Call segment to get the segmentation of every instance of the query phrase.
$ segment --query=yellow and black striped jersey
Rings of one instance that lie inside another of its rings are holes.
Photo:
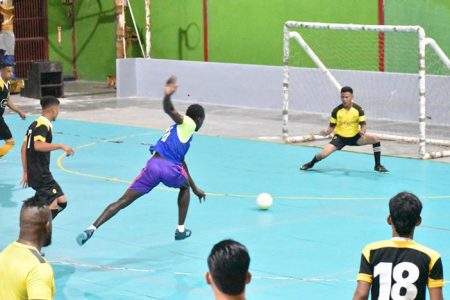
[[[48,143],[52,143],[52,123],[46,118],[41,116],[31,124],[28,129],[24,140],[26,143],[27,169],[28,177],[28,183],[31,187],[38,186],[41,182],[46,182],[52,178],[49,167],[50,163],[50,152],[43,152],[35,151],[35,142],[40,141]]]
[[[331,114],[330,123],[329,127],[335,127],[335,133],[343,137],[352,137],[356,135],[359,131],[359,125],[365,125],[365,115],[363,110],[360,106],[355,103],[354,102],[349,110],[345,109],[342,104],[334,108]]]
[[[0,117],[2,117],[6,108],[9,96],[9,81],[5,82],[0,77]]]
[[[363,250],[361,259],[360,270],[357,279],[371,284],[371,299],[383,299],[426,300],[426,287],[433,288],[444,286],[443,272],[443,268],[440,255],[435,251],[417,243],[413,240],[402,238],[394,238],[392,239],[373,243],[366,246]]]

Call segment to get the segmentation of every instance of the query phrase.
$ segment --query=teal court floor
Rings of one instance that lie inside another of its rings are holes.
[[[212,299],[213,295],[203,276],[207,268],[206,259],[213,244],[225,238],[237,239],[249,248],[253,280],[247,287],[247,299],[332,299],[337,300],[352,299],[361,251],[364,245],[372,241],[390,238],[391,232],[386,222],[389,198],[400,191],[409,191],[419,195],[424,205],[422,226],[417,229],[414,239],[440,252],[443,258],[444,270],[448,282],[450,260],[450,164],[393,157],[383,157],[383,164],[390,170],[391,174],[378,174],[373,171],[373,156],[341,151],[320,163],[312,171],[300,172],[298,166],[309,159],[319,149],[238,139],[196,135],[186,158],[190,171],[198,186],[208,193],[206,203],[200,204],[193,195],[186,225],[193,231],[192,237],[183,241],[174,241],[177,218],[176,191],[160,186],[122,211],[98,230],[90,241],[80,248],[75,241],[76,235],[93,222],[106,206],[120,196],[142,168],[150,155],[148,149],[162,134],[161,130],[64,120],[54,122],[54,143],[65,143],[76,148],[75,157],[63,157],[61,151],[52,152],[52,172],[69,199],[68,208],[54,220],[52,246],[42,249],[54,268],[57,292],[55,299]],[[36,116],[30,116],[25,122],[14,116],[6,116],[17,142],[16,147],[0,161],[0,245],[2,249],[17,238],[19,209],[22,201],[33,194],[33,190],[21,188],[20,144],[27,127]],[[255,196],[262,192],[267,192],[274,196],[274,204],[268,211],[256,209]],[[444,289],[444,297],[450,298],[450,287]]]

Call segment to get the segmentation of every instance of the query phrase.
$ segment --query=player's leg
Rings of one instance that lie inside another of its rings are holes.
[[[0,117],[0,140],[5,140],[5,142],[0,148],[0,159],[4,156],[14,147],[15,143],[9,128],[2,117]]]
[[[36,190],[36,197],[47,203],[48,206],[51,211],[54,220],[58,214],[67,207],[67,199],[58,183],[52,178],[38,186],[31,187]]]
[[[58,214],[64,210],[67,206],[67,199],[65,195],[62,195],[55,199],[49,206],[50,209],[53,217],[54,220]]]
[[[91,238],[95,230],[97,229],[115,215],[122,209],[126,207],[142,196],[143,194],[138,192],[131,189],[127,189],[123,195],[116,201],[108,205],[104,210],[101,215],[97,218],[95,222],[80,234],[78,235],[76,240],[79,245],[83,245],[85,242]]]
[[[181,240],[191,236],[192,232],[191,230],[185,228],[184,224],[186,219],[190,201],[190,187],[187,181],[184,185],[180,187],[180,189],[178,197],[178,227],[176,230],[175,235],[175,239],[177,240]]]
[[[358,145],[366,145],[371,144],[373,145],[373,149],[375,164],[374,170],[378,172],[384,173],[388,173],[389,171],[382,165],[381,164],[381,144],[380,139],[377,135],[369,133],[364,134],[366,135],[360,137],[357,142]]]
[[[325,145],[323,149],[320,153],[316,154],[311,161],[302,165],[300,169],[303,170],[307,170],[313,167],[315,164],[316,163],[323,159],[327,157],[338,149],[335,144],[330,143],[330,144]]]
[[[90,226],[77,236],[76,240],[79,245],[82,245],[91,238],[96,229],[106,222],[115,215],[122,209],[126,207],[145,194],[149,192],[160,183],[160,169],[157,161],[152,157],[147,163],[147,164],[122,196],[116,201],[107,206],[102,213],[91,226]]]
[[[193,232],[189,229],[185,228],[185,221],[186,219],[190,201],[190,188],[187,173],[182,166],[175,164],[164,159],[161,163],[164,167],[162,169],[161,176],[161,180],[166,186],[180,189],[178,197],[178,224],[177,228],[175,232],[175,240],[181,240],[190,237]]]

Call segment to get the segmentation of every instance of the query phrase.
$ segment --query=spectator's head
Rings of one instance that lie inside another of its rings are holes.
[[[217,299],[219,295],[222,299],[230,296],[235,298],[241,296],[243,300],[245,297],[245,285],[249,283],[251,279],[251,275],[248,271],[250,262],[250,258],[247,250],[245,246],[233,240],[224,240],[214,245],[208,258],[208,264],[209,272],[206,273],[206,280],[212,287]]]
[[[34,243],[41,248],[51,244],[52,230],[52,215],[50,210],[46,203],[35,197],[25,200],[22,206],[20,214],[20,239]]]
[[[197,104],[192,104],[187,108],[186,115],[193,119],[196,124],[196,128],[195,131],[198,131],[201,127],[204,121],[205,117],[205,113],[204,109],[201,105]]]
[[[2,62],[4,63],[0,63],[0,71],[1,77],[4,81],[8,81],[9,80],[13,77],[14,71],[14,64],[10,63]]]
[[[50,121],[55,121],[59,113],[59,108],[60,102],[56,97],[52,96],[45,96],[41,98],[40,102],[42,109],[42,111]]]
[[[411,193],[406,192],[402,192],[392,197],[389,203],[390,214],[388,218],[388,224],[392,225],[396,233],[401,237],[407,237],[412,238],[414,232],[414,228],[420,225],[421,219],[422,204],[418,197]]]

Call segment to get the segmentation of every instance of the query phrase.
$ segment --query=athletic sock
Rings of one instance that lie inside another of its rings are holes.
[[[313,165],[319,161],[316,157],[315,154],[314,156],[310,163],[312,166],[315,166]]]
[[[177,229],[179,232],[184,232],[185,230],[185,226],[183,225],[179,225],[178,224]]]
[[[379,142],[374,144],[373,145],[373,149],[375,162],[375,166],[379,166],[381,163],[380,164],[381,154],[381,143]]]
[[[59,210],[57,209],[51,209],[52,219],[55,219],[59,212]]]
[[[64,203],[60,203],[56,204],[58,205],[58,213],[62,212],[67,206],[67,202],[62,202]]]
[[[57,206],[59,208],[55,209],[51,209],[52,217],[54,220],[58,214],[64,210],[67,206],[67,202],[63,202],[65,203],[58,203]]]
[[[98,228],[96,226],[92,225],[91,225],[85,230],[92,230],[94,231]]]

